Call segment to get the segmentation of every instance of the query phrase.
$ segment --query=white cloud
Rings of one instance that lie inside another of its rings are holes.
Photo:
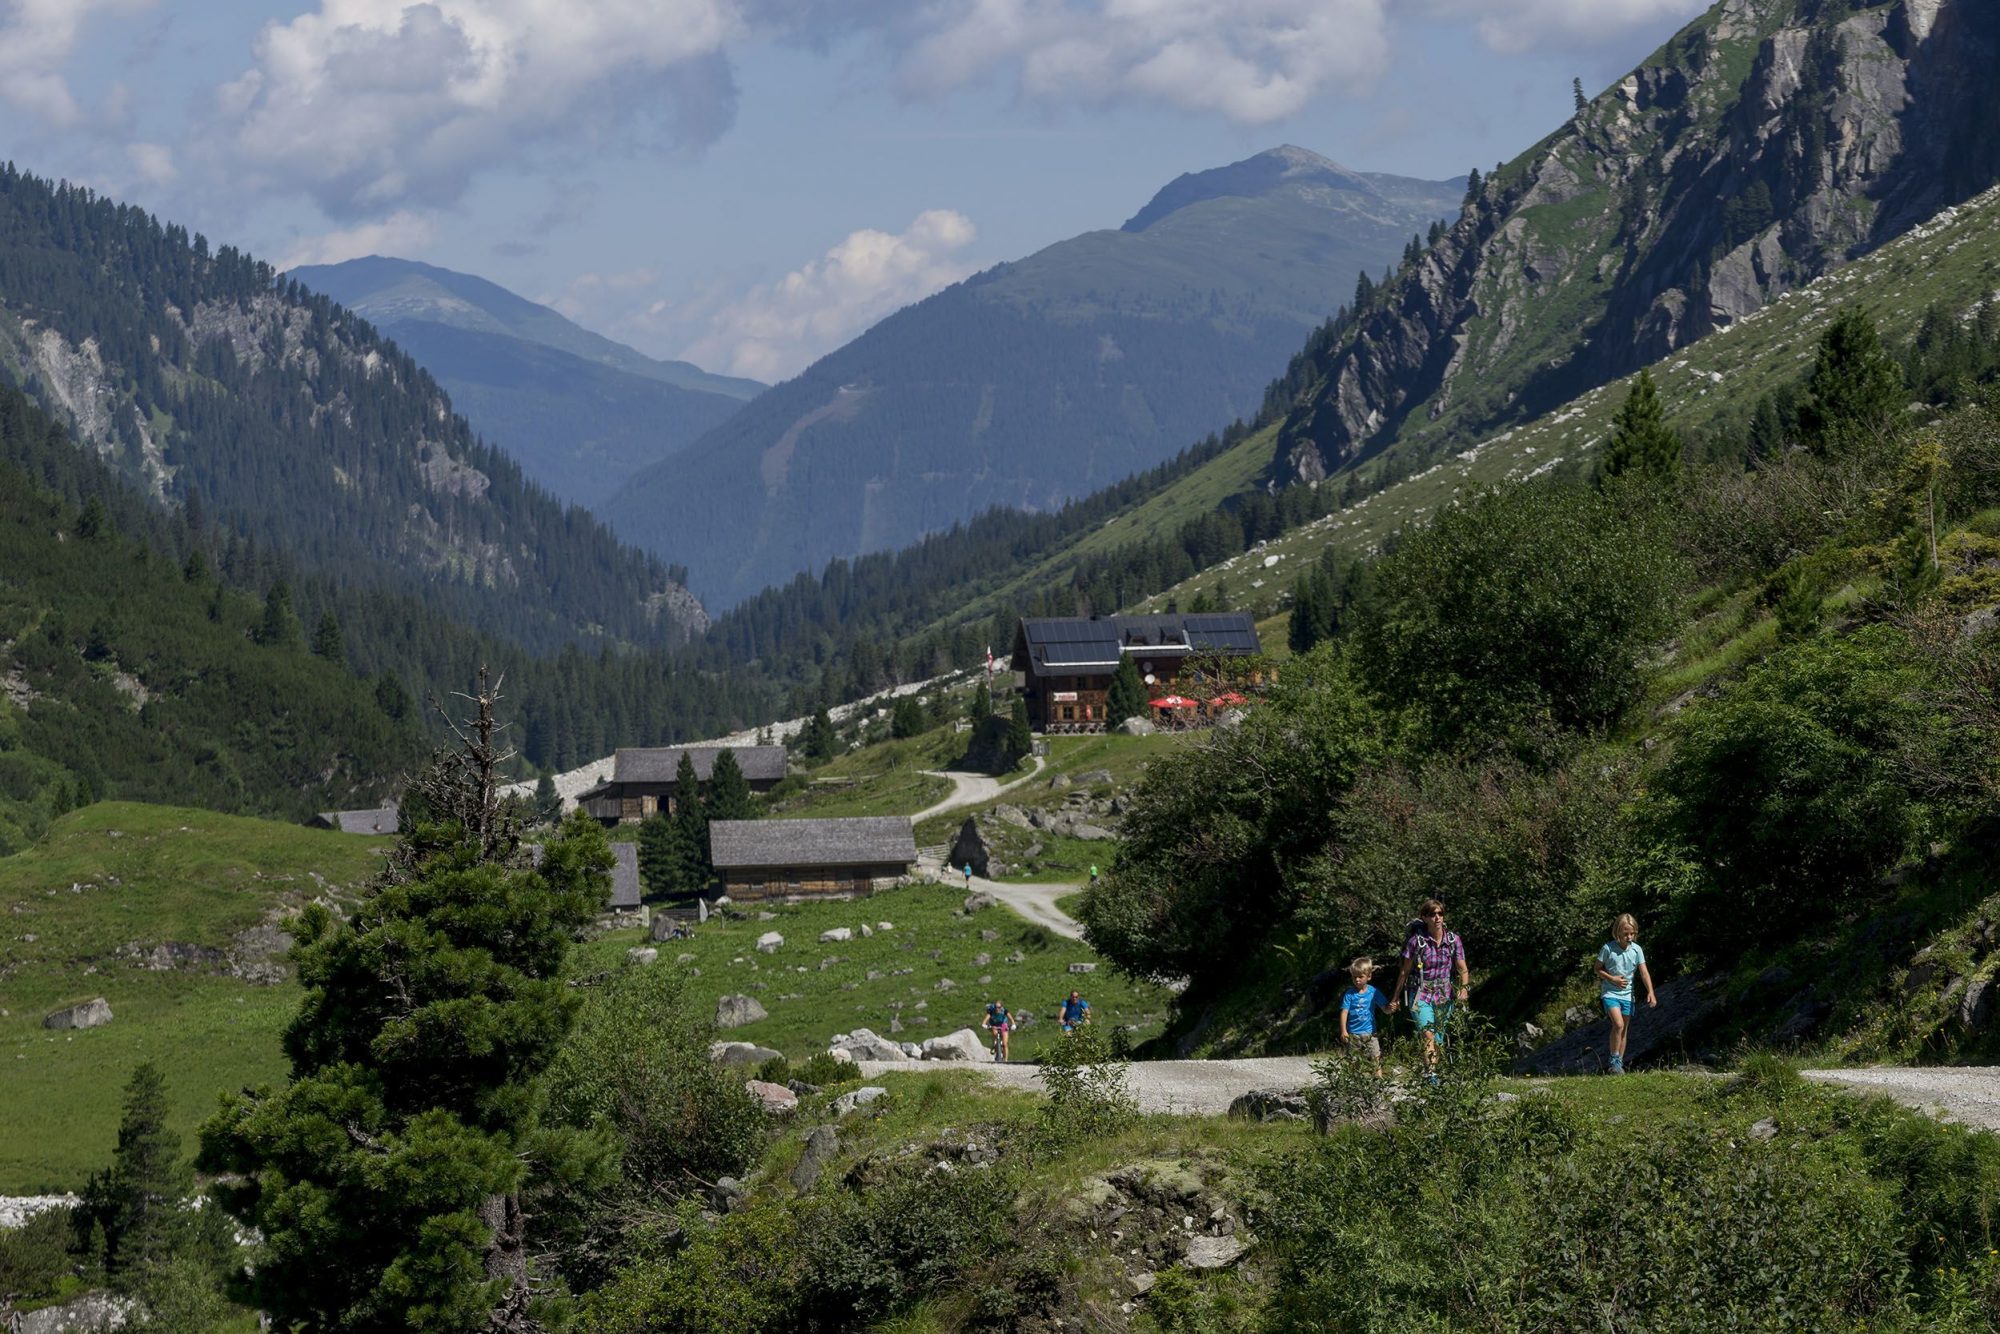
[[[1134,99],[1196,112],[1215,113],[1242,124],[1266,124],[1294,114],[1325,91],[1362,91],[1380,74],[1389,56],[1383,0],[950,0],[926,8],[916,23],[901,30],[900,81],[909,92],[931,96],[1001,72],[1014,74],[1023,97],[1044,103],[1108,103]]]
[[[434,229],[430,218],[404,209],[382,220],[296,240],[277,266],[282,271],[309,264],[332,264],[355,258],[376,254],[407,258],[431,242]]]
[[[177,173],[172,150],[166,145],[147,142],[134,142],[126,146],[127,157],[142,180],[154,185],[163,185],[173,180]]]
[[[331,217],[348,218],[457,200],[474,174],[554,139],[576,144],[618,133],[640,138],[649,129],[664,146],[705,145],[733,119],[735,89],[721,49],[740,26],[733,0],[482,0],[320,0],[317,10],[265,27],[256,41],[254,66],[216,91],[215,106],[233,166],[308,192]]]
[[[76,47],[86,24],[97,15],[134,14],[150,7],[154,0],[0,0],[0,100],[59,128],[75,127],[86,119],[62,71]]]
[[[1573,47],[1597,43],[1640,24],[1673,18],[1686,19],[1709,7],[1710,0],[1423,0],[1427,8],[1437,16],[1454,20],[1475,19],[1482,41],[1499,52],[1515,53],[1547,45]]]
[[[954,210],[925,210],[899,235],[872,229],[855,231],[818,258],[772,283],[759,285],[711,312],[706,330],[678,354],[704,367],[772,382],[793,375],[892,312],[969,275],[975,268],[962,255],[977,237],[973,221]],[[672,313],[657,302],[648,313],[659,319]]]

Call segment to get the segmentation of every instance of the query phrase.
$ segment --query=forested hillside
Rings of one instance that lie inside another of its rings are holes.
[[[506,641],[543,652],[576,642],[669,645],[682,642],[702,624],[699,611],[662,564],[624,548],[599,523],[526,482],[515,462],[476,439],[433,380],[362,321],[228,245],[211,252],[206,239],[77,187],[43,181],[10,165],[0,172],[0,371],[69,425],[77,438],[153,497],[201,510],[206,522],[273,546],[328,580],[417,594],[427,606]]]
[[[178,523],[114,482],[15,390],[0,390],[0,783],[0,856],[19,850],[65,810],[102,798],[198,804],[217,809],[299,818],[317,809],[378,799],[425,751],[408,696],[389,698],[310,646],[283,598],[268,603],[229,590]]]
[[[621,534],[687,566],[701,595],[727,605],[828,562],[902,546],[1000,505],[1046,512],[1160,463],[1197,438],[1257,412],[1267,383],[1304,337],[1354,294],[1357,276],[1383,272],[1461,201],[1462,184],[1359,175],[1306,151],[1286,148],[1175,182],[1123,229],[1089,233],[979,275],[898,313],[764,396],[677,458],[655,468],[599,509]]]
[[[435,378],[476,432],[516,460],[530,480],[567,502],[591,507],[608,498],[638,471],[673,454],[732,415],[764,387],[752,381],[708,374],[686,362],[659,362],[580,328],[558,314],[483,279],[407,260],[370,257],[334,265],[297,267],[287,275],[374,324]]]

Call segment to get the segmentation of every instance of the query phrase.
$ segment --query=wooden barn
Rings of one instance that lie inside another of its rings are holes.
[[[736,903],[760,900],[824,897],[864,897],[907,876],[917,859],[912,822],[907,816],[715,822],[709,825],[711,861],[722,889]]]
[[[673,812],[677,775],[682,755],[691,757],[698,782],[705,786],[711,780],[716,759],[726,748],[734,756],[753,792],[767,792],[786,776],[786,752],[783,746],[621,748],[615,752],[612,777],[579,795],[577,804],[607,827],[640,821],[658,812]]]
[[[1263,650],[1253,621],[1248,612],[1204,613],[1023,619],[1019,622],[1011,664],[1017,688],[1023,692],[1032,729],[1043,734],[1105,731],[1110,679],[1125,658],[1133,659],[1150,698],[1182,695],[1207,700],[1215,685],[1197,678],[1198,664],[1211,659],[1257,655]]]

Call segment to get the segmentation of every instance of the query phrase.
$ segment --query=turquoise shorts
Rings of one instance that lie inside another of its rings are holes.
[[[1633,1012],[1634,1008],[1633,998],[1629,995],[1620,996],[1607,994],[1600,997],[1607,1014],[1615,1010],[1628,1018]]]
[[[1412,1002],[1412,1012],[1419,1032],[1432,1032],[1438,1039],[1442,1039],[1444,1027],[1448,1024],[1452,1009],[1452,1002],[1435,1003],[1420,999]]]

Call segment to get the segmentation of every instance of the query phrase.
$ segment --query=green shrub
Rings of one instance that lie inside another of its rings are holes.
[[[10,1295],[19,1302],[55,1298],[81,1286],[77,1264],[70,1253],[71,1211],[59,1208],[39,1213],[19,1228],[0,1229],[0,1296]]]
[[[1723,949],[1797,932],[1801,910],[1819,914],[1868,888],[1919,842],[1938,814],[1912,782],[1912,766],[1945,763],[1955,742],[1944,718],[1924,701],[1925,674],[1896,630],[1878,625],[1848,637],[1823,636],[1785,646],[1721,697],[1688,709],[1673,752],[1642,815],[1643,824],[1686,859],[1691,875],[1667,887],[1684,939],[1697,946]]]
[[[1043,1134],[1056,1145],[1117,1134],[1137,1120],[1137,1104],[1127,1087],[1131,1063],[1112,1054],[1110,1039],[1088,1025],[1047,1046],[1040,1057],[1040,1075],[1046,1097],[1042,1109]]]
[[[837,1058],[825,1051],[819,1051],[791,1070],[791,1077],[805,1083],[824,1088],[859,1081],[860,1075],[854,1064]]]
[[[1538,753],[1547,731],[1593,731],[1615,721],[1637,698],[1643,682],[1642,652],[1669,631],[1686,571],[1668,541],[1663,512],[1640,491],[1601,494],[1581,487],[1542,484],[1503,487],[1444,510],[1379,564],[1377,597],[1360,620],[1356,661],[1371,689],[1394,707],[1409,713],[1426,745],[1479,751],[1498,744]]]

